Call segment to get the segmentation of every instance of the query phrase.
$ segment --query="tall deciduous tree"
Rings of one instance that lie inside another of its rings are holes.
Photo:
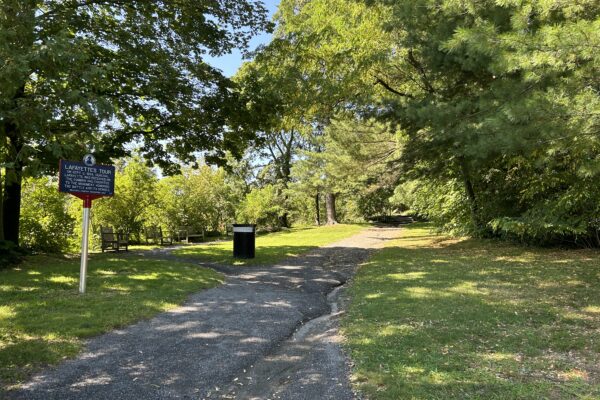
[[[221,55],[237,47],[244,48],[255,33],[268,27],[265,9],[260,1],[248,0],[117,1],[91,0],[3,0],[0,5],[0,162],[5,169],[3,186],[4,232],[7,239],[17,243],[22,174],[53,170],[59,157],[80,157],[85,151],[94,150],[99,161],[125,154],[124,144],[136,141],[141,142],[141,154],[170,172],[176,169],[173,158],[186,162],[193,161],[195,151],[207,151],[206,158],[213,161],[221,158],[227,149],[239,155],[250,135],[237,128],[247,115],[243,114],[232,82],[219,71],[202,60],[205,55]]]
[[[298,151],[307,140],[307,130],[306,121],[311,118],[309,97],[303,86],[304,80],[296,62],[290,58],[285,42],[276,41],[258,52],[254,60],[244,65],[236,77],[241,87],[242,94],[250,113],[263,116],[254,127],[258,136],[258,144],[254,149],[260,159],[267,162],[260,174],[261,180],[273,185],[280,200],[284,204],[288,202],[287,192],[291,178],[291,168]],[[283,211],[279,218],[279,222],[282,227],[290,227],[289,216],[284,206]]]
[[[285,145],[290,137],[299,139],[303,147],[317,148],[316,141],[335,114],[353,102],[350,97],[362,97],[371,91],[372,84],[363,80],[364,70],[355,65],[352,53],[359,43],[374,39],[376,44],[379,36],[386,34],[381,30],[370,29],[376,24],[376,13],[359,4],[337,0],[328,2],[322,1],[300,2],[284,0],[280,4],[276,18],[279,24],[272,42],[257,53],[255,59],[241,71],[240,80],[248,97],[250,107],[272,117],[263,121],[268,124],[262,127],[268,157],[278,161],[286,189],[291,178],[289,165],[291,159]],[[330,222],[335,223],[335,193],[324,193]],[[347,35],[346,28],[350,21],[361,21],[364,37],[357,35]],[[379,53],[373,50],[362,54],[367,58]],[[327,15],[327,24],[319,19]],[[275,151],[271,153],[269,144]],[[319,175],[319,170],[311,172]],[[336,43],[330,41],[334,36]],[[317,203],[319,197],[314,193]],[[340,78],[345,79],[341,85]],[[277,147],[273,144],[284,144]]]

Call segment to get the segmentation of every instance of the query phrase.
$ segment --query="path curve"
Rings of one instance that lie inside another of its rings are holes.
[[[273,266],[249,267],[213,267],[227,274],[225,285],[193,294],[184,305],[145,321],[87,340],[84,352],[80,356],[34,376],[31,381],[9,396],[16,399],[168,399],[175,398],[198,399],[354,399],[348,378],[349,366],[340,346],[337,330],[337,291],[354,273],[358,265],[366,260],[374,249],[382,247],[386,241],[398,236],[400,228],[377,228],[373,227],[351,237]]]

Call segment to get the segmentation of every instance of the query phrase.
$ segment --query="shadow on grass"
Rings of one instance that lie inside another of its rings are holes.
[[[343,324],[356,366],[357,384],[373,398],[441,398],[532,398],[596,398],[600,393],[600,312],[600,267],[596,252],[538,250],[479,240],[444,240],[426,233],[409,231],[401,241],[406,247],[393,247],[384,250],[362,268],[352,289],[353,303]]]
[[[78,294],[79,262],[60,257],[32,257],[23,265],[13,269],[0,271],[0,380],[8,384],[20,381],[32,370],[42,365],[55,363],[76,353],[80,347],[80,338],[88,337],[150,317],[183,301],[188,294],[201,289],[214,286],[221,282],[218,273],[191,265],[115,254],[99,254],[91,257],[87,282],[87,292],[83,296]]]
[[[358,224],[350,225],[338,225],[322,227],[294,228],[288,231],[280,232],[264,235],[256,235],[256,258],[248,260],[233,259],[233,245],[232,240],[209,243],[203,245],[184,247],[173,251],[172,255],[205,262],[226,265],[270,265],[291,257],[306,253],[320,247],[349,237],[359,232],[369,225]]]
[[[248,265],[266,265],[275,263],[288,257],[292,257],[307,253],[318,248],[318,246],[288,245],[264,246],[257,247],[255,251],[255,258],[251,259],[239,259],[233,257],[233,244],[230,242],[230,248],[226,247],[221,244],[209,245],[194,248],[177,250],[176,255],[201,261],[227,265],[237,265],[241,266]]]
[[[323,295],[342,282],[357,263],[366,260],[371,251],[366,247],[328,247],[303,257],[262,268],[230,268],[240,273],[225,286],[212,292],[194,296],[185,306],[169,313],[163,313],[150,321],[92,339],[86,347],[86,355],[35,377],[18,392],[24,397],[35,397],[39,394],[51,393],[56,397],[109,397],[116,387],[122,388],[121,395],[130,398],[146,398],[157,394],[168,393],[170,397],[209,397],[214,384],[228,383],[240,370],[257,361],[259,355],[270,354],[276,345],[293,334],[301,321],[310,320],[329,310]],[[135,254],[126,259],[109,255],[97,258],[93,274],[102,292],[110,292],[106,288],[122,287],[123,293],[115,289],[111,294],[110,310],[102,309],[106,313],[122,314],[128,311],[118,309],[114,299],[128,299],[137,295],[136,306],[155,307],[154,301],[160,298],[160,281],[168,281],[171,288],[174,282],[185,281],[188,276],[169,276],[177,272],[168,267],[173,261],[151,267],[139,264]],[[84,325],[95,322],[94,313],[86,313],[85,303],[73,311],[74,317],[81,316]],[[53,271],[51,275],[39,276],[41,281],[54,286],[63,272]],[[331,386],[331,379],[311,374],[312,383]],[[262,246],[266,251],[273,249],[278,256],[289,249],[285,246]],[[23,330],[32,331],[32,321],[28,319]],[[25,315],[25,309],[14,309],[16,314]],[[58,321],[53,320],[51,326],[58,331]],[[27,309],[35,309],[35,304],[26,304]],[[301,246],[303,252],[314,246]],[[293,253],[300,246],[289,246]],[[66,326],[77,322],[69,321]]]

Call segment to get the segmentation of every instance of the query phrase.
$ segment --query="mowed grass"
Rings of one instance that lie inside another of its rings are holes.
[[[247,260],[234,259],[232,255],[233,249],[233,240],[222,241],[187,247],[176,250],[172,253],[183,257],[197,259],[203,261],[228,265],[267,265],[276,263],[288,257],[297,256],[319,247],[351,236],[366,228],[366,224],[340,224],[331,226],[296,228],[286,231],[256,236],[256,258]]]
[[[75,356],[82,348],[82,339],[123,326],[177,306],[192,292],[218,285],[222,282],[221,275],[211,270],[187,264],[170,261],[149,260],[138,256],[118,254],[93,255],[89,265],[86,295],[78,295],[79,258],[71,260],[45,256],[30,257],[20,267],[0,271],[0,386],[5,389],[26,379],[28,375],[43,366],[56,363],[65,358]]]
[[[430,234],[426,225],[415,225],[405,229],[402,236],[361,268],[350,290],[351,304],[342,324],[347,346],[355,365],[353,376],[355,385],[370,399],[600,399],[600,253],[596,250],[559,250],[528,248],[494,241],[476,240],[454,240]]]

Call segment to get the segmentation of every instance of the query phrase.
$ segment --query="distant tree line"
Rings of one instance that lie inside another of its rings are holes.
[[[279,230],[287,226],[313,224],[316,220],[314,212],[310,207],[312,197],[304,195],[302,190],[291,189],[283,194],[281,187],[274,183],[258,179],[246,173],[249,169],[246,160],[236,161],[230,157],[227,169],[201,165],[197,168],[182,167],[180,175],[161,177],[139,157],[118,160],[114,197],[95,200],[91,210],[91,228],[92,246],[98,249],[100,245],[100,227],[112,227],[116,231],[129,233],[130,243],[146,243],[146,232],[152,227],[160,227],[164,235],[174,237],[184,228],[194,232],[205,232],[209,241],[211,237],[224,236],[232,223],[255,223],[261,231]],[[31,251],[52,253],[63,252],[77,252],[81,242],[82,201],[74,196],[58,192],[58,182],[55,176],[25,178],[23,184],[20,232],[20,243],[23,248]],[[348,207],[342,207],[342,218],[353,221],[362,220],[361,216]],[[281,203],[282,196],[287,197],[287,203]]]

